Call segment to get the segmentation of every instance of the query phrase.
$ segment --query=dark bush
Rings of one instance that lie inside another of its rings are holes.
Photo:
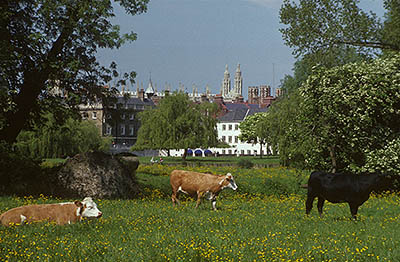
[[[16,153],[5,143],[0,143],[0,195],[36,195],[44,192],[45,189],[48,184],[45,180],[40,165],[39,161],[22,156]]]
[[[254,165],[250,160],[246,159],[242,159],[244,158],[240,159],[237,163],[237,165],[241,168],[249,168],[247,169],[253,168]]]

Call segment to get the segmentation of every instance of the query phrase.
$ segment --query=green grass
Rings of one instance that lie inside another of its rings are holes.
[[[305,191],[286,184],[303,181],[308,174],[285,169],[264,169],[260,170],[237,170],[233,173],[239,188],[236,192],[228,189],[221,193],[217,202],[218,211],[212,211],[210,201],[204,201],[197,210],[192,198],[183,198],[182,206],[172,208],[168,176],[140,172],[136,175],[143,189],[142,195],[139,199],[127,200],[97,200],[98,207],[104,214],[101,219],[65,226],[58,226],[50,224],[37,224],[11,228],[0,227],[0,260],[9,261],[257,261],[400,261],[399,236],[400,197],[394,194],[381,198],[373,197],[360,208],[358,221],[351,221],[349,207],[345,204],[326,204],[324,217],[319,218],[315,206],[308,218],[304,213]],[[62,201],[43,197],[36,199],[28,198],[1,197],[0,202],[0,212],[19,205],[39,202],[44,203]],[[287,194],[277,194],[270,185],[275,183],[280,177],[282,181],[280,190],[286,190]],[[218,173],[235,170],[231,168],[227,170],[220,169],[214,171]],[[160,173],[165,172],[165,167],[159,167]]]

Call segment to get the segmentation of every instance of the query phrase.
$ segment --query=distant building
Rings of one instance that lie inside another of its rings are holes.
[[[272,95],[271,91],[271,87],[268,85],[262,85],[260,86],[249,86],[248,89],[248,103],[251,104],[257,104],[261,107],[268,107],[276,98]]]
[[[136,143],[138,131],[140,127],[140,122],[137,113],[154,108],[155,106],[154,102],[148,97],[141,96],[138,98],[125,95],[116,98],[116,101],[103,108],[104,112],[104,118],[102,130],[104,136],[112,136],[115,145],[131,146]],[[140,95],[145,93],[142,89],[139,93]]]
[[[230,74],[228,70],[228,65],[226,65],[225,69],[224,76],[221,87],[221,94],[225,101],[233,101],[238,97],[243,97],[242,93],[243,85],[243,80],[242,73],[240,68],[240,64],[238,64],[235,74],[234,81],[234,86],[232,90],[231,85]]]
[[[219,155],[242,156],[257,155],[261,155],[260,148],[260,143],[252,144],[244,142],[239,139],[241,132],[239,127],[240,123],[244,121],[247,117],[256,113],[265,112],[267,111],[267,107],[261,108],[258,104],[238,103],[231,103],[227,102],[229,103],[225,103],[227,110],[226,114],[218,118],[217,128],[218,138],[220,141],[225,142],[231,146],[230,148],[212,148],[211,151]],[[270,151],[264,148],[262,154],[265,155]]]

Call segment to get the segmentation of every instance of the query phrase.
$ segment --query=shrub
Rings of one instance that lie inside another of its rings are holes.
[[[240,159],[237,163],[237,165],[241,168],[247,168],[249,169],[253,167],[254,165],[250,160],[246,159],[242,159],[244,158]]]

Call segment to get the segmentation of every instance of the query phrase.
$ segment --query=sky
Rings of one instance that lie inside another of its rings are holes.
[[[133,71],[137,73],[136,82],[146,88],[150,78],[158,91],[164,90],[166,85],[170,85],[172,90],[176,90],[182,83],[187,92],[192,92],[194,85],[200,93],[204,93],[207,84],[213,94],[220,93],[221,86],[226,64],[230,73],[232,85],[237,65],[240,64],[243,80],[243,97],[247,99],[248,86],[270,85],[274,91],[280,84],[285,75],[292,75],[292,70],[295,59],[290,48],[285,45],[279,30],[283,25],[279,23],[279,10],[283,2],[282,0],[150,0],[147,13],[135,16],[127,16],[120,7],[115,6],[116,17],[112,22],[120,25],[123,33],[133,31],[137,34],[138,39],[115,50],[101,49],[98,53],[97,57],[102,64],[108,66],[113,60],[117,63],[120,73]],[[362,8],[367,11],[371,10],[380,16],[384,13],[381,0],[360,0]],[[130,90],[136,91],[136,86],[129,85]]]

